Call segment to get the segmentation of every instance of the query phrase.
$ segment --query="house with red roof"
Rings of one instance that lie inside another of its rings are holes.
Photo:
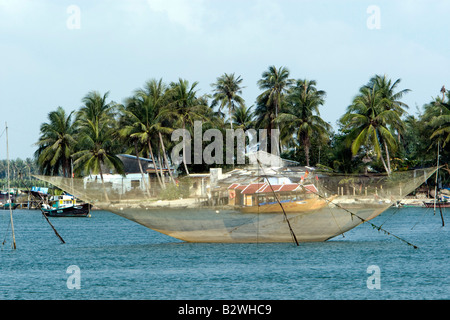
[[[228,187],[229,201],[229,205],[253,206],[280,201],[298,200],[306,198],[313,194],[319,193],[316,186],[312,184],[308,185],[294,184],[296,183],[282,184],[256,183],[245,185],[241,185],[238,183],[234,183]]]

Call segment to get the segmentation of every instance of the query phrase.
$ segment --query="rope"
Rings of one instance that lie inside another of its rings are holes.
[[[257,161],[263,173],[263,174],[267,181],[271,189],[274,196],[281,208],[283,212],[285,220],[287,223],[292,237],[297,246],[299,246],[299,243],[293,230],[290,223],[286,213],[283,206],[275,193],[275,192],[261,165],[260,161],[256,158]]]
[[[338,203],[334,203],[333,201],[328,199],[322,195],[317,192],[309,190],[310,191],[315,194],[321,198],[325,199],[326,201],[351,214],[352,217],[355,217],[359,219],[364,223],[370,224],[373,228],[383,232],[383,233],[387,235],[392,236],[401,241],[414,248],[414,249],[418,249],[418,247],[417,246],[398,236],[384,229],[380,226],[378,226],[367,220],[361,217],[347,209],[343,207],[339,204]],[[301,186],[305,191],[306,189],[302,184]]]
[[[48,218],[45,214],[43,210],[41,205],[43,204],[43,200],[42,198],[39,202],[38,200],[38,206],[40,210],[42,215],[50,226],[54,232],[57,237],[58,237],[62,244],[66,244],[65,243],[64,239],[60,236],[56,229],[52,224]],[[19,176],[20,180],[25,187],[31,196],[31,192],[30,188],[25,184],[25,182],[20,174]]]

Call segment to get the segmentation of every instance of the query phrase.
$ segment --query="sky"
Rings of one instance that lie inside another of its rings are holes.
[[[109,99],[121,103],[148,80],[161,78],[167,83],[183,78],[191,82],[198,81],[199,95],[212,93],[211,85],[223,73],[235,73],[243,78],[243,96],[248,106],[253,105],[257,96],[261,93],[257,85],[262,73],[271,65],[289,68],[291,78],[316,80],[318,89],[327,91],[326,101],[321,110],[321,117],[336,127],[336,122],[344,113],[361,86],[367,83],[372,76],[385,74],[393,80],[402,79],[398,89],[412,89],[403,99],[409,106],[409,113],[413,114],[438,95],[442,86],[450,87],[450,21],[448,17],[450,1],[442,0],[243,0],[0,0],[0,159],[6,159],[5,122],[8,126],[10,159],[34,157],[41,124],[48,121],[47,114],[60,106],[70,113],[82,105],[81,99],[90,91],[110,92]]]

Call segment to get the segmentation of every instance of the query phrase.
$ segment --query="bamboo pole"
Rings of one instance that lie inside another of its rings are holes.
[[[10,215],[11,227],[12,229],[13,249],[16,249],[15,235],[12,211],[12,205],[10,193],[10,171],[9,152],[8,133],[8,127],[6,121],[5,124],[6,138],[7,158],[7,188],[9,204]]]

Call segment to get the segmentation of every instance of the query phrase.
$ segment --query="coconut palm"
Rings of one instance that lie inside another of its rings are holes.
[[[388,110],[394,110],[400,117],[407,113],[405,109],[409,109],[408,105],[401,101],[404,95],[410,92],[410,89],[404,89],[396,92],[397,87],[400,83],[402,79],[398,79],[394,82],[385,75],[376,75],[370,79],[368,86],[370,88],[376,88],[383,100],[382,103],[382,108]]]
[[[247,130],[255,127],[254,113],[252,110],[253,106],[249,107],[247,107],[244,105],[236,108],[233,117],[233,122],[237,128],[245,130]]]
[[[240,96],[242,93],[242,89],[241,84],[243,80],[239,75],[236,79],[234,74],[229,74],[225,73],[225,74],[217,78],[217,82],[210,85],[214,87],[213,102],[212,100],[211,107],[219,106],[219,111],[226,106],[228,107],[229,117],[229,122],[232,130],[233,128],[233,117],[232,115],[235,110],[236,105],[242,107],[245,105],[244,99]]]
[[[448,90],[446,96],[445,95],[446,90],[443,87],[443,99],[438,98],[434,101],[432,106],[428,110],[428,114],[427,116],[430,120],[429,124],[433,130],[433,132],[430,138],[434,139],[438,138],[442,143],[442,147],[445,147],[450,141],[450,93]],[[445,97],[447,97],[447,102],[445,102]]]
[[[74,137],[75,131],[74,121],[72,120],[73,112],[67,114],[62,107],[58,107],[56,111],[52,111],[48,115],[49,122],[42,124],[40,128],[40,136],[38,141],[36,144],[38,148],[35,154],[37,160],[41,171],[45,174],[50,175],[58,175],[62,171],[63,176],[68,177],[70,174],[71,160],[71,156],[73,152],[76,141]]]
[[[163,126],[161,118],[161,111],[165,103],[165,94],[167,90],[167,86],[162,81],[162,79],[158,80],[153,79],[147,82],[143,88],[136,90],[134,96],[128,99],[127,105],[123,111],[124,116],[127,120],[128,124],[120,130],[121,136],[128,136],[132,139],[137,139],[141,144],[145,144],[148,148],[152,160],[154,165],[156,175],[161,187],[165,188],[165,182],[162,173],[158,172],[156,159],[154,149],[153,141],[159,141],[159,145],[162,149],[163,157],[167,167],[169,168],[169,164],[167,158],[162,134],[170,132],[172,129]],[[171,180],[174,182],[171,170],[169,170]],[[162,161],[159,161],[159,165],[162,171]]]
[[[394,82],[385,75],[376,75],[370,79],[368,86],[370,88],[375,88],[380,95],[382,99],[380,107],[385,110],[392,110],[400,117],[406,114],[406,110],[409,106],[400,100],[404,95],[412,90],[404,89],[397,92],[396,90],[402,79],[398,79]],[[405,130],[403,121],[391,121],[386,125],[397,133],[398,141],[400,144],[400,139]],[[388,146],[385,140],[383,144],[387,157],[387,162],[388,170],[391,171],[390,154]]]
[[[153,79],[147,82],[147,91],[149,94],[150,100],[157,115],[152,126],[152,129],[156,130],[159,138],[159,144],[163,157],[166,166],[168,170],[171,180],[175,185],[175,180],[167,157],[164,139],[163,136],[172,132],[173,128],[169,126],[170,122],[166,121],[166,118],[164,114],[164,107],[167,103],[167,96],[168,88],[162,81],[162,79],[158,80]]]
[[[131,136],[130,131],[130,127],[132,128],[133,124],[132,120],[128,113],[133,111],[134,101],[134,97],[126,99],[125,105],[119,105],[118,108],[120,112],[119,123],[118,122],[119,128],[118,132],[121,142],[129,148],[125,152],[130,154],[134,153],[138,161],[138,165],[145,188],[147,195],[150,196],[150,186],[148,185],[149,181],[145,178],[145,174],[140,158],[145,150],[145,146],[140,142],[138,138]]]
[[[157,111],[151,100],[148,85],[146,87],[136,90],[134,96],[128,99],[126,104],[126,108],[122,110],[124,115],[127,119],[128,125],[125,126],[119,131],[122,136],[130,136],[131,139],[136,139],[147,147],[154,166],[156,176],[161,187],[164,187],[164,180],[161,178],[157,169],[158,165],[153,150],[152,142],[155,140],[156,132],[154,129],[154,122],[157,116]]]
[[[78,137],[79,145],[79,150],[73,156],[75,169],[81,173],[90,174],[100,174],[102,184],[106,201],[109,201],[104,184],[103,167],[113,169],[120,174],[124,174],[123,164],[120,159],[116,156],[117,150],[114,138],[117,131],[115,124],[114,113],[115,104],[112,102],[106,104],[107,93],[102,96],[97,92],[90,92],[83,98],[84,106],[79,110],[77,122],[79,129]]]
[[[272,141],[271,137],[272,133],[271,129],[274,129],[274,121],[277,117],[282,104],[287,93],[294,82],[294,80],[289,78],[289,70],[284,67],[277,68],[274,66],[270,66],[266,71],[262,73],[262,78],[257,82],[259,89],[264,91],[257,98],[257,107],[256,112],[257,118],[257,123],[261,124],[265,124],[265,128],[269,131],[268,144],[270,145]]]
[[[286,67],[281,67],[277,70],[275,66],[270,66],[267,71],[263,72],[262,77],[257,83],[260,89],[265,91],[257,97],[257,101],[264,101],[267,105],[271,107],[271,111],[273,112],[272,119],[275,119],[278,115],[279,110],[284,97],[294,82],[294,80],[289,78],[289,71]]]
[[[281,124],[283,128],[280,133],[284,140],[290,140],[295,136],[300,142],[304,149],[306,161],[306,165],[310,166],[310,157],[311,139],[316,135],[320,142],[328,139],[332,127],[320,117],[319,107],[323,105],[325,101],[324,99],[326,95],[325,91],[316,89],[316,81],[312,80],[298,80],[295,87],[291,91],[289,95],[286,99],[286,104],[283,106],[282,111],[275,120],[276,123]]]
[[[209,107],[207,106],[205,97],[197,97],[197,92],[196,88],[199,82],[194,82],[191,86],[188,81],[180,78],[178,82],[171,82],[167,96],[168,100],[166,106],[161,110],[163,119],[172,119],[174,126],[183,128],[183,132],[186,132],[188,126],[193,124],[195,120],[200,120],[209,121],[204,115],[209,114]],[[189,176],[189,171],[187,166],[186,149],[186,142],[187,136],[183,136],[183,160],[185,171]]]
[[[347,137],[351,145],[352,155],[356,155],[363,146],[373,151],[382,162],[387,173],[390,174],[389,166],[385,163],[389,161],[389,155],[386,153],[386,161],[383,156],[382,147],[385,145],[392,150],[396,150],[397,147],[396,140],[387,126],[394,121],[402,122],[399,116],[394,110],[387,110],[382,107],[383,99],[381,93],[374,87],[372,88],[365,86],[360,89],[360,94],[354,99],[352,104],[348,107],[347,112],[340,120],[350,132]]]

